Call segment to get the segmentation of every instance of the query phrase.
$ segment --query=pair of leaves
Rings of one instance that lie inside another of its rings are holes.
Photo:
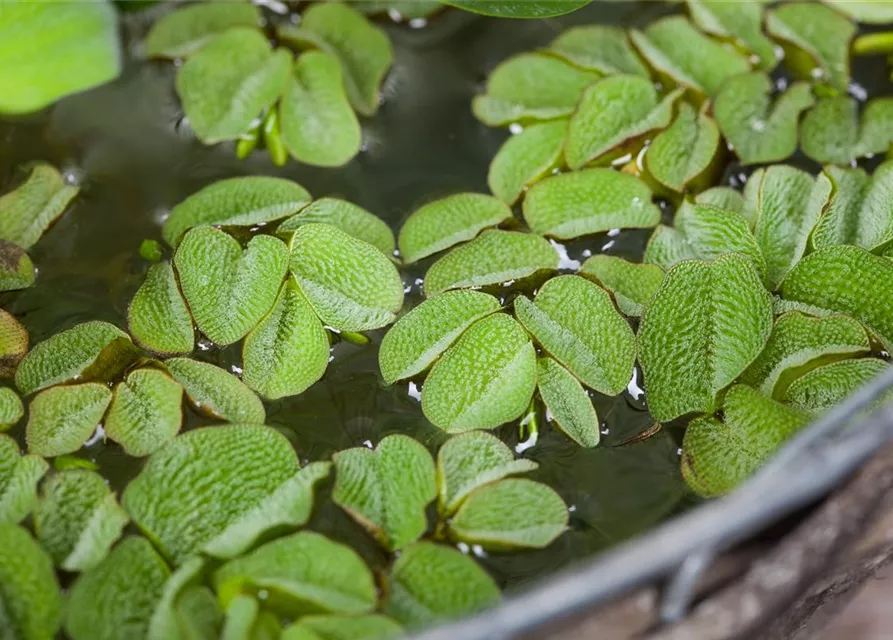
[[[876,154],[886,153],[893,139],[893,100],[886,98],[873,99],[866,104],[860,118],[858,104],[854,99],[844,96],[823,98],[806,114],[801,127],[801,145],[804,153],[818,162],[848,166],[859,158]]]
[[[893,217],[889,205],[890,199],[893,194],[893,164],[886,163],[876,168],[871,178],[861,169],[847,169],[829,166],[825,171],[833,186],[832,196],[824,213],[812,233],[811,242],[816,249],[838,244],[847,244],[859,246],[871,251],[883,248],[893,240]]]

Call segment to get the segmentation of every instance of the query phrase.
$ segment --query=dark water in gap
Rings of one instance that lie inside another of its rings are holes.
[[[231,145],[203,146],[179,123],[182,113],[173,86],[176,69],[170,64],[130,59],[117,82],[63,101],[40,115],[0,123],[0,194],[24,178],[17,165],[42,159],[83,177],[85,187],[72,207],[30,252],[40,275],[33,289],[0,296],[1,305],[23,321],[35,343],[77,323],[98,318],[126,327],[126,308],[148,265],[137,253],[143,238],[160,239],[160,226],[171,207],[210,182],[238,175],[277,175],[298,181],[316,197],[338,196],[361,205],[386,220],[395,231],[415,208],[426,202],[459,191],[485,192],[488,163],[509,133],[479,124],[470,113],[470,102],[492,68],[511,54],[544,46],[570,24],[595,22],[642,26],[668,10],[667,4],[652,2],[596,3],[568,17],[539,21],[499,21],[448,11],[421,30],[399,25],[389,27],[397,61],[385,84],[383,106],[376,118],[363,120],[365,151],[348,166],[336,170],[307,167],[290,160],[284,168],[274,167],[262,149],[243,162],[236,159]],[[615,446],[653,424],[636,393],[611,398],[594,396],[605,434],[599,447],[589,450],[578,447],[543,421],[538,444],[523,454],[541,465],[530,477],[553,486],[571,507],[571,530],[543,551],[491,555],[480,559],[506,588],[513,589],[643,531],[691,503],[678,471],[679,431],[668,428],[644,442],[622,447]],[[377,331],[368,346],[336,343],[325,378],[299,396],[267,404],[268,422],[289,437],[302,461],[326,459],[337,450],[376,443],[387,434],[404,433],[435,449],[446,437],[427,422],[405,383],[385,388],[378,375],[377,348],[384,331]],[[328,487],[320,493],[311,527],[356,547],[373,566],[383,566],[387,558],[374,542],[328,499]],[[650,231],[633,230],[593,237],[568,246],[569,258],[582,261],[588,250],[639,259]],[[98,461],[101,472],[119,493],[145,462],[125,456],[116,445],[98,443],[78,454]],[[239,344],[225,349],[196,350],[195,356],[228,368],[240,364]],[[888,80],[882,63],[858,61],[855,80],[873,88]],[[404,272],[408,307],[422,301],[418,284],[430,261]],[[145,31],[139,16],[128,16],[125,27],[132,53],[137,51]],[[512,447],[519,441],[516,424],[493,432]],[[727,170],[725,182],[734,184],[741,172],[733,163]],[[187,412],[185,429],[209,422]],[[11,432],[23,444],[23,428]],[[815,171],[808,161],[796,163]]]

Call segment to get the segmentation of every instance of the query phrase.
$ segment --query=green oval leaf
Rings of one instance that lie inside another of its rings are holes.
[[[184,354],[192,351],[194,344],[194,332],[192,318],[180,292],[174,271],[169,261],[150,266],[145,280],[133,297],[128,308],[128,328],[137,344],[150,351],[164,355]]]
[[[422,411],[433,424],[451,434],[476,429],[491,429],[520,417],[528,406],[536,384],[536,359],[534,347],[521,325],[505,314],[495,313],[472,324],[444,354],[431,370],[422,391]]]
[[[187,60],[177,75],[176,87],[190,125],[200,140],[206,144],[236,139],[249,130],[253,121],[280,96],[287,81],[292,58],[288,51],[280,49],[273,52],[265,36],[256,29],[236,26],[213,38],[195,55]]]
[[[243,348],[243,382],[266,399],[275,399],[300,394],[322,377],[328,365],[330,348],[328,336],[315,312],[293,279],[289,278],[269,314],[246,337]]]
[[[222,231],[202,225],[187,232],[174,257],[174,263],[179,277],[182,290],[199,330],[213,342],[219,345],[231,344],[245,336],[268,313],[275,301],[288,267],[288,249],[284,243],[270,236],[254,236],[243,250],[236,240]]]
[[[263,176],[251,176],[226,179],[215,182],[195,193],[173,208],[162,229],[162,235],[169,245],[176,248],[185,232],[193,227],[204,225],[221,226],[260,226],[296,213],[309,204],[311,199],[310,195],[301,185],[286,179]]]
[[[568,522],[568,509],[558,494],[546,485],[524,479],[506,479],[482,488],[469,495],[450,522],[449,533],[452,538],[471,544],[479,544],[489,549],[507,550],[529,548],[542,548],[547,546],[566,530]]]
[[[18,422],[24,416],[24,408],[21,400],[17,394],[10,388],[4,387],[0,389],[0,431],[6,431]]]
[[[131,456],[138,457],[149,455],[176,436],[182,424],[182,387],[166,373],[157,369],[143,368],[129,373],[126,379],[115,386],[114,394],[104,425],[106,436],[123,447],[125,453]]]
[[[473,193],[460,193],[427,204],[413,212],[403,225],[398,236],[398,244],[404,263],[412,263],[466,241],[472,240],[483,230],[500,224],[512,219],[512,212],[506,204],[491,196]]]
[[[436,622],[466,616],[497,603],[500,599],[500,592],[492,578],[471,559],[452,548],[427,542],[421,542],[406,549],[398,558],[391,569],[384,609],[387,614],[402,624],[412,628],[428,626]]]
[[[290,270],[305,297],[324,324],[340,331],[364,331],[382,327],[393,322],[403,303],[403,285],[399,274],[391,261],[374,247],[330,225],[313,223],[300,226],[295,232],[290,243]]]
[[[889,205],[893,195],[893,163],[884,163],[876,169],[870,179],[863,170],[827,167],[825,171],[833,186],[832,198],[812,233],[811,242],[816,249],[837,244],[848,244],[860,246],[868,250],[874,250],[885,246],[893,241],[893,213]]]
[[[645,155],[645,163],[648,171],[659,183],[676,192],[683,192],[688,185],[706,173],[711,166],[719,147],[719,130],[713,120],[704,113],[698,113],[688,103],[681,103],[676,117],[671,126],[657,135]]]
[[[539,466],[535,462],[525,459],[515,459],[511,449],[494,436],[480,431],[471,431],[451,438],[441,446],[437,456],[438,512],[445,517],[452,515],[467,497],[476,490],[509,476],[534,470]]]
[[[677,229],[688,247],[677,258],[685,258],[689,252],[691,257],[708,261],[729,253],[738,253],[750,259],[761,275],[766,275],[767,266],[759,246],[744,217],[738,214],[707,205],[684,202],[677,212],[674,221]]]
[[[282,140],[291,155],[301,162],[315,166],[336,167],[347,163],[359,153],[361,144],[361,129],[344,89],[342,78],[342,68],[336,56],[317,51],[302,53],[296,61],[279,106]]]
[[[50,555],[57,566],[66,571],[78,572],[87,570],[97,565],[107,554],[129,520],[103,478],[96,473],[85,469],[71,469],[53,475],[43,484],[41,497],[34,515],[35,530],[41,545]]]
[[[37,485],[48,469],[48,464],[41,457],[34,455],[21,456],[18,444],[8,436],[0,434],[0,524],[16,524],[24,519],[38,504]]]
[[[578,67],[606,75],[623,74],[634,74],[648,77],[649,73],[632,48],[625,30],[617,27],[600,25],[574,26],[562,32],[549,46],[550,51]]]
[[[580,268],[579,274],[593,277],[608,291],[612,294],[619,309],[627,316],[636,317],[641,316],[645,306],[656,291],[664,277],[664,270],[656,265],[631,263],[621,258],[602,254],[598,254],[587,259]]]
[[[646,228],[655,226],[660,220],[660,209],[651,202],[651,193],[647,185],[636,177],[611,169],[592,169],[553,176],[539,182],[530,189],[523,202],[523,216],[533,232],[561,239],[569,239],[619,228]]]
[[[893,141],[893,99],[879,98],[869,101],[863,111],[860,119],[858,101],[845,96],[822,98],[806,115],[801,126],[801,146],[806,155],[820,163],[847,165],[862,157],[885,153]]]
[[[379,365],[385,384],[391,384],[398,380],[410,378],[424,371],[475,321],[499,310],[501,306],[498,300],[492,296],[474,291],[459,290],[444,293],[427,300],[404,316],[388,331],[381,343],[379,354]]]
[[[509,205],[513,204],[529,186],[545,176],[560,164],[567,127],[567,120],[559,120],[531,125],[519,133],[508,138],[491,161],[488,173],[488,186],[494,195]]]
[[[313,202],[298,213],[280,224],[276,233],[285,239],[290,239],[290,234],[303,224],[314,223],[323,223],[331,225],[358,239],[373,245],[386,255],[392,255],[396,247],[394,235],[389,226],[374,214],[352,203],[335,198],[322,198]]]
[[[750,64],[743,55],[717,42],[699,31],[684,17],[672,16],[651,23],[644,31],[632,30],[629,34],[634,45],[654,70],[679,85],[709,96],[715,96],[725,81],[734,76],[750,70]]]
[[[374,451],[361,447],[341,451],[332,456],[337,474],[331,498],[365,528],[385,547],[396,551],[418,539],[427,530],[426,506],[437,496],[434,462],[426,449],[413,439],[399,434],[383,438]]]
[[[737,378],[762,351],[770,335],[773,321],[772,301],[751,261],[737,254],[727,254],[712,262],[686,261],[671,269],[645,310],[638,332],[639,361],[643,371],[649,411],[656,420],[664,422],[691,412],[712,413],[716,408],[716,396]]]
[[[763,2],[728,2],[724,0],[687,0],[687,6],[695,24],[706,32],[722,39],[733,40],[735,44],[755,54],[760,60],[760,65],[763,69],[771,70],[777,65],[777,58],[772,41],[763,34],[762,29],[764,19]]]
[[[197,52],[215,36],[234,27],[261,27],[261,16],[258,8],[248,2],[231,1],[222,3],[218,2],[204,2],[179,8],[158,20],[153,26],[146,39],[146,55],[150,57],[177,58],[185,58]]]
[[[547,18],[570,13],[588,4],[593,0],[443,0],[443,3],[476,13],[488,16],[506,18]]]
[[[856,31],[856,26],[839,13],[819,3],[807,2],[789,2],[770,10],[767,15],[766,26],[769,35],[783,42],[787,67],[805,78],[816,77],[814,69],[820,70],[818,77],[840,92],[845,92],[849,82],[849,54],[850,42]]]
[[[489,75],[485,94],[476,96],[472,103],[472,109],[476,118],[488,126],[500,126],[519,121],[534,121],[551,120],[572,114],[584,90],[593,82],[599,78],[601,74],[582,70],[552,56],[535,53],[523,53],[500,63]]]
[[[797,147],[798,124],[801,113],[813,105],[814,100],[810,86],[805,83],[796,83],[772,101],[773,82],[765,73],[754,72],[735,77],[726,82],[718,94],[713,109],[717,124],[744,165],[781,161],[793,155]]]
[[[33,262],[26,252],[16,244],[0,238],[0,292],[20,290],[32,286],[36,277],[36,272]]]
[[[201,550],[228,527],[257,507],[298,471],[298,463],[293,449],[284,436],[267,427],[251,425],[224,425],[193,430],[181,435],[151,456],[139,475],[129,484],[123,494],[122,503],[134,522],[155,541],[167,556],[178,563]],[[170,477],[178,477],[178,482],[171,484]]]
[[[168,371],[184,389],[190,402],[201,415],[233,423],[263,424],[265,420],[265,411],[263,405],[257,396],[235,376],[225,370],[211,364],[185,358],[173,358],[164,362]]]
[[[330,616],[304,616],[296,623],[283,630],[281,640],[386,640],[402,636],[402,628],[394,621],[384,616],[378,615],[364,615],[352,617]]]
[[[112,80],[120,73],[122,56],[118,33],[117,15],[113,5],[105,0],[82,6],[70,4],[55,6],[49,4],[16,2],[4,6],[0,19],[0,56],[5,62],[0,73],[0,112],[15,114],[37,111],[68,95],[87,90]]]
[[[109,322],[93,321],[80,324],[61,332],[38,344],[28,353],[19,365],[15,378],[16,385],[22,394],[26,395],[62,382],[84,378],[85,373],[102,361],[122,351],[120,344],[122,340],[129,343],[129,336]]]
[[[871,254],[860,248],[846,245],[838,245],[821,249],[805,257],[788,275],[780,287],[781,296],[788,301],[797,302],[848,315],[860,321],[877,335],[888,351],[893,350],[893,307],[888,303],[893,297],[893,263],[889,259]]]
[[[68,604],[65,630],[73,640],[113,640],[126,637],[141,638],[146,637],[153,612],[162,595],[165,584],[170,576],[170,571],[164,561],[155,551],[149,541],[144,538],[131,536],[125,539],[98,565],[82,574],[72,587]]]
[[[0,524],[0,583],[3,595],[4,631],[10,638],[35,639],[46,639],[55,637],[61,625],[63,600],[51,560],[25,529],[7,524]]]
[[[598,418],[592,402],[578,380],[567,370],[550,357],[538,358],[537,375],[537,385],[541,399],[545,405],[551,422],[575,442],[584,447],[595,447],[600,441],[600,428]]]
[[[820,415],[842,401],[872,379],[888,369],[890,365],[885,361],[874,358],[864,358],[837,362],[813,369],[791,383],[782,397],[784,402],[810,414]],[[889,393],[885,396],[889,398]]]
[[[712,417],[700,417],[690,423],[684,436],[682,450],[682,473],[690,487],[703,498],[727,494],[766,462],[784,441],[805,426],[809,417],[800,411],[783,405],[744,385],[736,385],[729,390],[724,401],[724,422]]]
[[[38,163],[31,170],[26,182],[16,189],[0,198],[0,239],[16,244],[23,250],[30,249],[46,231],[64,212],[79,191],[78,187],[66,184],[65,180],[56,168],[44,163]]]
[[[34,397],[29,406],[29,416],[26,428],[26,438],[29,452],[46,457],[51,457],[76,451],[89,439],[99,424],[112,398],[112,393],[106,385],[98,383],[86,383],[74,385],[53,387],[42,391]]]
[[[587,386],[605,395],[617,395],[626,388],[631,378],[636,355],[635,337],[626,320],[617,311],[608,293],[597,285],[579,276],[560,276],[549,281],[539,290],[533,302],[522,296],[515,299],[515,313],[523,325],[534,337],[544,350]]]
[[[599,80],[585,90],[569,122],[564,154],[570,169],[578,169],[598,159],[653,130],[666,128],[672,120],[674,105],[681,92],[673,92],[659,102],[657,91],[649,79],[636,75],[616,75]]]
[[[833,315],[821,318],[812,317],[796,312],[782,314],[776,321],[769,339],[763,351],[741,376],[740,381],[760,390],[768,396],[779,399],[791,381],[819,365],[850,356],[867,353],[871,350],[869,338],[862,326],[850,317],[842,315]]]
[[[271,595],[264,605],[280,615],[291,617],[311,613],[327,613],[360,614],[371,611],[376,603],[377,595],[372,575],[359,555],[348,546],[333,542],[318,533],[302,532],[267,543],[242,557],[230,561],[214,572],[212,580],[224,607],[239,593],[255,594],[264,589]]]

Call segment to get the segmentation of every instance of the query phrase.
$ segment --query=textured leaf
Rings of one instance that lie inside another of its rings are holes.
[[[318,533],[302,532],[267,543],[242,557],[230,561],[214,572],[213,583],[224,607],[241,592],[255,594],[262,589],[270,593],[270,599],[264,604],[280,614],[291,617],[303,614],[328,612],[350,614],[359,614],[371,611],[375,607],[377,596],[372,575],[359,555],[348,546],[333,542]]]
[[[344,89],[341,64],[336,56],[318,51],[309,51],[301,55],[296,61],[279,106],[282,140],[291,155],[301,162],[317,166],[335,167],[344,165],[359,153],[361,144],[361,129]]]
[[[471,544],[479,544],[487,548],[506,550],[526,548],[544,548],[568,528],[568,508],[557,493],[546,485],[524,479],[506,479],[482,488],[469,495],[450,522],[449,533],[452,538]]]
[[[488,174],[488,185],[492,193],[509,205],[513,204],[528,187],[547,175],[561,163],[563,146],[568,125],[565,119],[531,125],[518,134],[509,137],[491,161]]]
[[[107,557],[96,566],[82,574],[71,589],[65,625],[65,629],[73,640],[116,640],[120,638],[142,638],[146,635],[155,606],[160,599],[166,582],[170,576],[170,571],[164,561],[153,548],[149,541],[141,537],[128,537],[115,547]]]
[[[643,256],[643,263],[655,265],[666,271],[679,262],[696,258],[695,251],[690,245],[685,235],[678,229],[661,224],[657,226],[648,241]]]
[[[123,447],[125,453],[131,456],[138,457],[149,455],[176,436],[182,424],[182,400],[183,390],[180,384],[163,371],[157,369],[145,368],[130,372],[126,379],[116,385],[113,398],[104,424],[106,436]]]
[[[868,335],[860,324],[848,316],[834,315],[821,318],[811,317],[797,312],[785,313],[778,318],[764,350],[742,375],[740,381],[760,390],[766,395],[780,399],[791,381],[818,366],[833,361],[860,354],[868,353],[871,349]]]
[[[19,290],[27,288],[33,285],[36,275],[34,264],[26,252],[16,244],[0,238],[0,292]]]
[[[732,188],[726,187],[713,187],[698,194],[695,198],[695,202],[699,204],[707,204],[719,208],[738,213],[744,214],[745,203],[742,194]]]
[[[183,354],[191,352],[194,346],[194,334],[192,318],[180,292],[172,266],[168,261],[150,266],[145,280],[135,294],[128,308],[128,329],[138,344],[149,351],[165,355]]]
[[[120,73],[121,57],[116,10],[110,2],[100,0],[86,5],[67,3],[58,5],[26,2],[4,2],[0,11],[0,57],[4,62],[0,71],[0,112],[17,114],[36,111],[67,95],[86,90],[110,81]]]
[[[784,42],[787,67],[804,77],[818,77],[840,92],[845,92],[849,82],[849,54],[850,42],[856,30],[855,25],[835,11],[819,3],[807,2],[789,2],[770,10],[767,15],[766,26],[769,35]],[[818,75],[812,69],[819,69]]]
[[[743,55],[725,47],[699,31],[685,17],[673,16],[653,22],[644,31],[632,30],[630,34],[633,43],[650,65],[660,74],[668,77],[677,84],[710,96],[716,95],[723,83],[730,78],[750,70],[750,65]]]
[[[863,170],[828,167],[825,172],[834,186],[830,202],[813,232],[811,240],[814,247],[819,248],[837,244],[850,244],[873,250],[884,246],[893,241],[893,212],[889,206],[893,196],[893,163],[884,163],[877,168],[870,179]]]
[[[648,77],[648,71],[637,56],[629,42],[627,34],[623,29],[611,26],[598,25],[575,26],[565,30],[548,46],[550,51],[578,67],[607,75],[620,74],[634,74]]]
[[[414,211],[402,226],[398,236],[398,245],[405,264],[412,263],[463,242],[471,240],[483,230],[497,225],[512,219],[512,213],[508,206],[491,196],[473,193],[461,193],[434,201]]]
[[[243,347],[243,382],[265,398],[276,399],[301,393],[322,377],[328,365],[330,349],[328,336],[310,304],[292,278],[288,278],[272,311],[248,334]]]
[[[599,80],[585,90],[569,122],[564,154],[570,169],[578,169],[589,164],[656,129],[664,129],[672,121],[674,105],[681,92],[674,92],[659,102],[656,89],[649,79],[636,75],[616,75]]]
[[[106,322],[92,321],[77,325],[67,330],[63,331],[36,345],[20,363],[15,376],[16,385],[22,394],[27,395],[56,384],[82,378],[100,360],[111,353],[120,350],[119,340],[130,341],[126,333]]]
[[[205,2],[180,8],[163,17],[154,24],[146,39],[146,54],[151,57],[176,58],[185,58],[197,52],[215,36],[233,27],[261,27],[261,17],[259,9],[248,2],[230,1],[228,2]]]
[[[801,113],[813,105],[814,101],[810,86],[805,83],[796,83],[776,98],[772,99],[773,83],[765,73],[754,72],[738,76],[729,80],[718,93],[713,109],[718,126],[744,165],[781,161],[793,155],[797,147],[798,124]],[[717,3],[718,7],[743,3]]]
[[[791,271],[783,282],[780,291],[783,298],[792,302],[797,302],[849,315],[861,322],[877,335],[888,351],[893,350],[893,307],[888,303],[893,297],[893,261],[869,253],[857,246],[837,245],[821,249],[807,256]]]
[[[0,434],[0,524],[15,524],[21,521],[34,509],[38,502],[37,485],[48,469],[48,463],[36,455],[21,455],[17,443],[8,436]]]
[[[245,27],[235,27],[215,37],[185,63],[177,75],[176,87],[190,125],[200,140],[206,144],[236,139],[250,128],[252,121],[278,98],[286,83],[291,63],[291,54],[282,48],[272,52],[269,42],[259,30]]]
[[[715,122],[703,113],[698,113],[688,103],[682,103],[679,108],[678,115],[671,126],[657,135],[646,153],[645,160],[648,171],[659,183],[676,192],[682,192],[688,185],[708,170],[719,148],[719,132]]]
[[[757,242],[767,263],[769,280],[774,289],[805,254],[811,232],[818,222],[832,191],[832,184],[823,173],[814,179],[811,175],[789,166],[780,165],[767,168],[762,174],[757,200],[757,222],[754,232]]]
[[[617,311],[609,294],[599,286],[579,276],[560,276],[549,281],[539,290],[533,302],[522,296],[515,299],[515,313],[523,325],[534,337],[544,350],[587,386],[605,395],[617,395],[627,387],[632,375],[635,358],[635,337],[626,320]]]
[[[301,290],[323,323],[340,331],[363,331],[382,327],[394,321],[403,303],[403,284],[393,263],[372,245],[357,239],[330,225],[314,223],[300,226],[293,235],[291,242],[290,270]]]
[[[24,416],[24,408],[18,395],[10,388],[4,387],[0,389],[0,431],[7,430],[18,422]]]
[[[289,235],[302,225],[310,223],[323,223],[331,225],[358,239],[373,245],[386,255],[391,256],[396,248],[394,235],[389,226],[375,215],[353,203],[334,198],[324,198],[314,201],[298,213],[280,224],[276,232],[281,236]]]
[[[192,227],[203,225],[252,227],[259,226],[295,214],[310,203],[310,194],[299,184],[286,179],[264,176],[251,176],[226,179],[215,182],[195,193],[173,208],[163,227],[162,233],[164,238],[172,247],[176,247],[184,233]]]
[[[781,404],[744,385],[736,385],[727,392],[724,404],[724,423],[712,417],[700,417],[691,422],[686,431],[682,448],[682,473],[690,487],[701,496],[710,497],[728,493],[766,462],[781,444],[805,425],[809,419],[806,414]]]
[[[471,325],[433,367],[422,390],[422,411],[433,424],[450,433],[457,433],[474,429],[491,429],[520,417],[529,405],[536,383],[536,358],[533,346],[523,328],[509,316],[500,313],[488,316]]]
[[[836,9],[841,12],[860,22],[875,24],[885,24],[893,21],[893,4],[888,0],[825,0],[826,3],[831,5]]]
[[[551,358],[546,357],[538,359],[537,374],[537,384],[540,396],[547,409],[551,422],[578,444],[584,447],[595,447],[600,441],[600,426],[596,412],[589,397],[577,379],[567,370]]]
[[[182,291],[200,331],[214,343],[224,345],[236,342],[254,328],[273,306],[287,270],[288,252],[286,245],[276,238],[260,235],[251,239],[244,250],[236,240],[222,231],[206,226],[194,228],[187,232],[174,257],[174,264],[180,279]]]
[[[766,262],[745,218],[739,214],[703,204],[691,204],[685,201],[677,212],[674,221],[678,231],[684,239],[693,257],[708,261],[729,253],[738,253],[750,259],[761,275],[766,274]]]
[[[175,358],[164,361],[168,371],[183,388],[190,402],[199,413],[208,417],[233,422],[263,424],[265,420],[265,411],[263,405],[254,393],[234,375],[214,365],[186,358]]]
[[[25,529],[7,524],[0,524],[0,594],[2,592],[4,633],[9,639],[47,639],[55,637],[61,624],[63,600],[51,560]]]
[[[535,121],[550,120],[567,116],[573,113],[583,92],[589,85],[600,77],[598,73],[582,70],[555,57],[536,53],[523,53],[500,63],[489,75],[485,94],[473,98],[472,107],[475,117],[488,126],[500,126],[519,121]]]
[[[4,310],[0,309],[0,378],[13,378],[19,363],[28,351],[29,335],[27,331],[15,317]],[[2,404],[9,407],[8,397]],[[5,424],[1,419],[0,424]]]
[[[737,378],[763,350],[771,332],[773,317],[771,296],[764,288],[756,271],[749,260],[737,254],[728,254],[708,263],[697,261],[682,262],[670,271],[645,310],[638,332],[639,361],[643,371],[649,411],[656,420],[664,422],[691,412],[712,413],[715,409],[717,395]]]
[[[384,616],[378,615],[364,615],[352,617],[330,616],[310,616],[302,617],[298,622],[283,630],[281,640],[386,640],[402,636],[402,628],[394,621]]]
[[[805,154],[820,163],[848,165],[861,157],[885,153],[893,142],[893,99],[877,98],[868,102],[860,120],[858,103],[854,99],[844,96],[823,98],[805,115],[801,130],[801,145]]]
[[[537,463],[526,459],[516,459],[511,450],[496,437],[482,431],[472,431],[451,438],[440,447],[437,460],[438,502],[438,510],[442,517],[451,516],[467,497],[476,490],[509,476],[534,470],[538,467]]]
[[[363,115],[370,116],[375,114],[379,105],[379,93],[382,82],[393,61],[393,53],[390,42],[384,31],[374,25],[355,9],[343,3],[321,3],[312,6],[302,13],[299,31],[306,33],[298,39],[304,40],[328,53],[337,57],[342,67],[346,92],[354,109]],[[280,36],[289,39],[291,29],[280,30]]]
[[[558,255],[548,240],[529,233],[495,230],[485,232],[471,242],[455,249],[435,262],[427,271],[424,281],[425,295],[430,298],[450,289],[456,289],[489,286],[530,277],[542,271],[558,269]]]
[[[193,430],[181,435],[172,442],[152,455],[138,476],[130,482],[123,494],[122,503],[134,522],[155,541],[167,556],[178,563],[200,550],[229,526],[257,507],[298,471],[298,463],[293,449],[286,438],[270,428],[251,425],[226,425]],[[179,482],[171,483],[171,477],[176,477]]]
[[[384,609],[387,614],[406,626],[418,628],[439,621],[463,617],[495,604],[500,600],[500,592],[492,578],[471,559],[452,548],[427,542],[421,542],[406,549],[395,562],[391,570]]]
[[[646,228],[655,226],[660,220],[660,209],[651,202],[651,193],[646,184],[637,178],[615,170],[603,168],[567,173],[547,178],[530,189],[523,203],[523,215],[531,230],[536,233],[562,239],[568,239],[618,228]]]
[[[498,311],[501,306],[497,298],[480,292],[460,290],[447,292],[427,300],[404,316],[391,328],[382,341],[379,352],[379,365],[386,384],[412,377],[424,371],[473,323],[484,316]]]
[[[46,457],[51,457],[76,451],[89,439],[99,424],[112,398],[112,393],[105,384],[98,383],[86,383],[74,385],[53,387],[42,391],[34,397],[29,406],[29,416],[26,428],[26,438],[29,452]]]
[[[62,175],[53,167],[44,163],[38,163],[31,171],[26,182],[16,189],[0,198],[0,239],[13,243],[26,250],[32,247],[49,227],[59,218],[79,191],[79,187],[67,185]],[[1,11],[9,11],[9,7],[5,6]]]
[[[762,33],[763,15],[763,6],[761,2],[715,0],[687,0],[687,6],[695,24],[706,32],[724,39],[731,39],[738,45],[756,55],[760,60],[760,67],[770,71],[778,64],[773,42]]]
[[[66,571],[84,571],[96,566],[108,553],[110,548],[120,536],[129,518],[119,505],[103,478],[94,472],[84,469],[71,469],[53,475],[43,484],[41,497],[34,515],[35,528],[40,544],[50,555],[57,566]]]
[[[622,258],[602,254],[598,254],[587,259],[580,268],[580,274],[593,277],[608,291],[612,294],[621,312],[628,316],[637,317],[641,315],[645,306],[662,282],[665,270],[656,265],[630,263]]]
[[[853,393],[872,379],[888,369],[890,365],[884,361],[873,357],[864,359],[844,360],[813,369],[791,383],[783,397],[784,402],[810,414],[818,415],[827,411]]]
[[[383,438],[374,451],[361,447],[340,451],[333,456],[336,472],[336,481],[331,498],[365,528],[384,546],[392,550],[398,550],[418,539],[428,529],[425,508],[437,496],[434,462],[426,449],[413,439],[399,434]]]
[[[468,11],[494,17],[511,18],[544,18],[558,16],[572,12],[588,4],[593,0],[442,0],[446,4],[455,6]]]

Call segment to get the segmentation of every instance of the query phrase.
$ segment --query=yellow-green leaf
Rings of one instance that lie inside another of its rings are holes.
[[[893,209],[889,206],[893,196],[893,163],[887,162],[876,168],[871,178],[861,169],[847,169],[827,166],[825,172],[833,185],[833,192],[829,203],[812,234],[811,241],[815,249],[837,244],[847,244],[856,245],[872,251],[885,246],[893,241]]]
[[[658,265],[633,263],[618,257],[602,254],[598,254],[587,259],[581,267],[579,273],[596,279],[603,287],[613,295],[618,307],[625,315],[635,317],[641,316],[645,306],[656,291],[664,277],[664,270]]]
[[[18,444],[8,436],[0,434],[0,524],[17,524],[29,515],[38,503],[37,485],[48,469],[48,463],[37,455],[21,455]]]
[[[282,222],[277,229],[277,234],[284,239],[289,239],[291,234],[301,225],[311,223],[325,223],[336,227],[356,238],[373,245],[386,255],[393,255],[396,246],[394,235],[389,226],[374,214],[348,201],[326,197],[314,201],[295,215]]]
[[[26,252],[16,244],[0,238],[0,292],[19,290],[29,288],[34,283],[36,272],[33,262]]]
[[[26,250],[32,247],[49,227],[59,218],[79,191],[78,187],[66,184],[65,180],[58,170],[46,163],[38,163],[31,171],[26,182],[14,190],[0,198],[0,239],[13,243]],[[9,11],[8,6],[4,6],[0,11]]]
[[[751,52],[760,59],[760,66],[770,72],[777,65],[777,58],[772,41],[763,34],[762,27],[764,20],[763,3],[758,1],[740,0],[735,1],[721,0],[687,0],[687,6],[695,24],[706,32],[720,38],[733,40],[736,45]]]
[[[29,341],[29,334],[25,327],[11,314],[0,308],[0,378],[13,378],[20,362],[28,351]]]
[[[163,355],[185,354],[191,352],[194,346],[194,332],[192,318],[180,292],[174,271],[169,261],[150,266],[143,283],[134,295],[128,308],[128,328],[135,341],[145,349]]]
[[[578,67],[606,75],[623,74],[634,74],[648,77],[649,73],[636,54],[629,41],[626,31],[617,27],[594,24],[590,25],[572,27],[562,32],[549,46],[550,51]]]
[[[182,421],[182,401],[183,389],[177,381],[161,370],[149,368],[143,368],[130,372],[126,378],[115,386],[114,394],[104,425],[106,436],[123,447],[125,453],[131,456],[138,457],[149,455],[173,438],[180,429]]]
[[[61,625],[64,602],[51,560],[25,529],[9,524],[0,524],[0,585],[2,585],[4,634],[11,639],[37,640],[55,638]]]
[[[89,439],[99,424],[112,398],[112,393],[105,384],[95,383],[86,383],[73,385],[53,387],[42,391],[33,398],[29,406],[29,416],[26,428],[26,438],[29,452],[47,457],[51,457],[76,451]]]
[[[154,24],[146,39],[146,53],[149,57],[184,58],[196,53],[215,36],[233,27],[261,27],[261,17],[259,9],[249,2],[233,1],[224,2],[204,2],[180,7],[163,17]]]
[[[164,365],[168,371],[183,388],[190,402],[197,412],[208,417],[233,423],[263,424],[265,420],[265,412],[262,402],[251,390],[235,376],[227,371],[211,364],[186,358],[174,358],[165,361]]]
[[[868,382],[888,369],[889,363],[876,358],[844,360],[813,369],[792,382],[783,395],[783,401],[812,415],[822,414],[846,398]],[[891,395],[887,392],[883,397],[888,401]]]
[[[584,447],[595,447],[600,441],[600,428],[598,418],[592,402],[578,380],[568,371],[552,358],[543,357],[538,359],[537,374],[537,385],[540,396],[548,411],[548,416],[555,425],[576,443]]]
[[[719,131],[715,122],[704,113],[697,113],[693,107],[687,103],[681,103],[676,117],[671,126],[657,135],[645,155],[645,165],[651,176],[664,186],[676,192],[683,192],[689,184],[704,174],[710,167],[719,148]]]
[[[567,128],[567,120],[561,119],[555,121],[535,124],[525,128],[522,132],[508,138],[491,161],[488,173],[488,185],[492,193],[509,205],[513,204],[527,188],[545,176],[560,164]]]

